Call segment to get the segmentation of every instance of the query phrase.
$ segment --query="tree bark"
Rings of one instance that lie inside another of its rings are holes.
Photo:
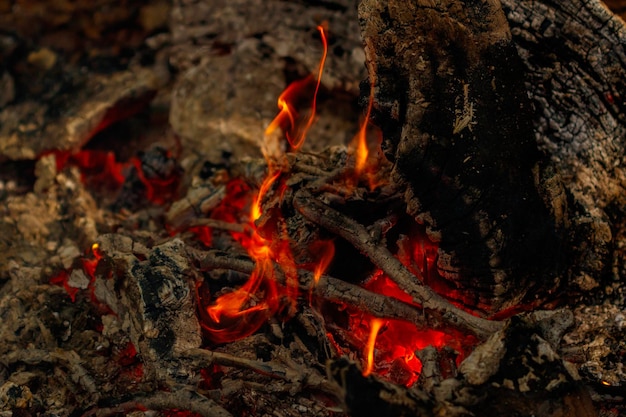
[[[472,1],[412,2],[364,0],[360,3],[359,12],[371,85],[374,89],[376,120],[383,128],[388,155],[395,163],[394,178],[407,184],[406,198],[409,212],[426,225],[430,238],[439,242],[438,271],[449,285],[448,297],[486,311],[496,311],[520,302],[528,294],[555,286],[562,267],[559,261],[564,215],[562,193],[533,136],[532,113],[524,83],[524,68],[515,48],[504,13],[497,1]]]
[[[584,291],[593,286],[604,276],[616,278],[624,276],[624,232],[626,228],[626,159],[624,151],[626,143],[626,32],[624,21],[612,14],[601,2],[592,0],[577,0],[565,2],[547,1],[540,2],[503,0],[502,4],[511,28],[514,43],[525,66],[525,84],[535,108],[533,117],[535,137],[539,145],[549,153],[555,167],[560,171],[568,192],[570,221],[568,241],[571,277]]]

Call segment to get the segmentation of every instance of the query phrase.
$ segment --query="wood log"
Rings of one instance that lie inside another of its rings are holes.
[[[568,192],[570,221],[568,241],[569,274],[574,282],[584,290],[588,290],[607,277],[616,279],[625,273],[623,236],[626,229],[626,162],[624,150],[626,146],[626,30],[623,20],[614,15],[599,1],[540,2],[503,0],[502,5],[511,29],[512,39],[524,64],[525,87],[534,105],[533,123],[535,137],[540,147],[549,152],[553,163],[562,175]],[[611,1],[610,5],[619,9],[625,2]]]
[[[384,132],[388,156],[395,162],[394,179],[407,183],[406,196],[409,213],[426,225],[430,238],[439,242],[438,271],[452,288],[446,295],[474,308],[496,311],[521,302],[528,293],[554,287],[562,270],[560,261],[561,231],[565,221],[561,188],[534,141],[531,106],[525,91],[523,65],[512,42],[505,16],[498,1],[420,1],[409,4],[397,1],[363,0],[358,7],[377,119]]]

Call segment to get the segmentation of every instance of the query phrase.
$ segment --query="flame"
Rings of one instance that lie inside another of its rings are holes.
[[[271,317],[281,313],[288,317],[292,316],[296,307],[299,287],[298,268],[292,252],[285,222],[277,208],[264,216],[262,204],[272,189],[273,197],[281,200],[287,186],[281,176],[285,170],[284,140],[277,135],[279,127],[284,133],[291,150],[298,150],[304,142],[307,133],[314,121],[322,75],[328,48],[325,29],[318,26],[325,49],[318,70],[310,112],[307,118],[299,117],[295,103],[301,100],[306,90],[311,91],[314,79],[311,75],[288,86],[278,99],[279,112],[265,130],[263,153],[267,159],[268,172],[255,195],[239,179],[227,184],[227,196],[219,207],[213,209],[210,217],[224,221],[246,223],[246,232],[231,232],[232,237],[238,241],[255,263],[255,267],[245,284],[231,292],[210,299],[210,294],[198,294],[202,326],[213,343],[227,343],[253,334]],[[476,342],[470,338],[416,327],[413,323],[396,319],[380,319],[348,306],[340,306],[347,318],[353,351],[362,351],[364,360],[364,376],[375,372],[397,383],[410,386],[418,380],[422,365],[414,352],[429,345],[437,347],[448,346],[461,352]],[[378,153],[373,152],[370,124],[375,92],[372,87],[366,112],[354,140],[354,176],[344,178],[346,189],[355,189],[359,181],[368,181],[371,190],[380,185],[379,173],[382,159],[380,145],[382,137],[379,133]],[[399,259],[411,270],[420,272],[423,277],[435,269],[437,246],[410,229],[409,237],[403,236],[397,241]],[[333,241],[318,240],[307,248],[309,257],[314,259],[314,265],[301,266],[313,271],[313,282],[309,298],[311,305],[312,291],[336,255]],[[412,299],[379,269],[365,285],[366,289],[415,305]],[[347,352],[329,332],[328,337],[336,352]],[[280,271],[285,283],[280,285],[277,275]],[[278,148],[278,140],[283,142]]]
[[[331,241],[319,241],[314,243],[309,247],[310,253],[315,254],[318,259],[315,265],[314,270],[314,285],[317,286],[321,276],[325,272],[332,261],[334,257],[335,253],[335,244]]]
[[[377,336],[384,322],[380,319],[375,318],[371,320],[369,337],[365,346],[364,352],[364,356],[366,359],[366,366],[363,372],[363,376],[368,376],[372,372],[374,365],[374,350]]]
[[[262,211],[261,206],[263,197],[265,196],[270,188],[278,178],[282,172],[274,168],[270,164],[270,171],[262,183],[251,207],[250,216],[251,222],[255,222],[257,220],[261,217]]]
[[[255,224],[262,216],[262,201],[282,174],[281,163],[273,157],[282,156],[272,148],[272,136],[279,127],[285,131],[285,135],[292,150],[298,150],[304,142],[307,133],[315,119],[319,91],[328,48],[326,32],[323,26],[318,26],[324,49],[320,62],[309,116],[304,123],[300,123],[294,103],[312,81],[312,77],[297,81],[288,86],[278,99],[279,113],[266,128],[263,152],[268,163],[268,172],[250,206],[249,216],[247,221],[250,233],[230,233],[247,251],[249,255],[255,262],[255,269],[245,284],[232,292],[219,296],[212,304],[201,309],[202,324],[211,340],[217,343],[224,343],[245,337],[255,332],[270,317],[280,310],[280,298],[284,296],[289,304],[288,316],[294,313],[297,301],[299,284],[297,267],[291,251],[285,225],[278,218],[275,233],[259,230]],[[214,209],[211,216],[230,221],[239,221],[231,208],[236,208],[239,213],[246,203],[235,203],[227,198],[224,203],[235,207]],[[285,286],[278,286],[274,262],[280,266],[285,278]],[[203,231],[204,241],[211,242],[210,237]],[[269,233],[270,239],[263,237],[261,233]],[[331,261],[324,258],[326,266]]]
[[[356,145],[355,158],[355,176],[360,176],[366,167],[368,159],[370,153],[367,138],[367,130],[370,120],[374,97],[374,89],[372,85],[370,89],[368,104],[365,116],[361,123],[360,128],[355,138]]]
[[[265,131],[265,136],[268,137],[279,127],[283,128],[289,144],[293,151],[298,151],[303,144],[307,134],[314,122],[317,108],[317,99],[321,84],[322,77],[328,52],[328,46],[326,30],[322,24],[316,27],[320,34],[323,46],[323,53],[319,63],[313,96],[309,115],[305,123],[301,125],[297,123],[297,114],[294,103],[312,81],[312,76],[306,77],[305,79],[296,81],[289,85],[279,97],[277,101],[279,113],[268,126]]]

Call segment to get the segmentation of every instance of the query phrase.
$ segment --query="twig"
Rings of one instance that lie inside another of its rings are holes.
[[[287,368],[271,362],[264,362],[247,359],[229,354],[202,349],[194,348],[181,353],[181,357],[194,360],[199,366],[206,367],[214,363],[225,366],[247,369],[274,378],[290,381],[294,379],[293,371]]]
[[[223,230],[240,233],[244,233],[246,230],[246,225],[237,223],[233,223],[225,221],[213,219],[205,218],[200,218],[192,221],[189,226],[206,226],[215,229]]]
[[[214,401],[205,397],[186,388],[182,388],[174,391],[174,392],[158,391],[145,396],[138,396],[129,401],[121,403],[113,407],[92,409],[82,415],[82,417],[105,417],[114,415],[125,414],[130,411],[140,409],[157,410],[169,410],[188,411],[199,414],[204,417],[233,417],[230,413]]]
[[[376,317],[402,319],[409,321],[420,327],[426,327],[427,324],[422,310],[416,307],[391,297],[372,292],[360,287],[326,275],[322,275],[317,283],[314,282],[314,275],[311,271],[298,270],[299,286],[302,291],[314,291],[315,295],[330,301],[352,305],[362,311]],[[245,256],[234,256],[224,252],[215,250],[203,251],[188,248],[190,255],[198,261],[201,269],[227,269],[248,274],[252,273],[254,269],[254,262]],[[280,283],[284,283],[285,279],[282,271],[277,270],[277,277]]]
[[[335,393],[335,387],[324,377],[314,372],[308,368],[301,371],[297,370],[295,365],[288,367],[272,361],[263,362],[239,357],[224,353],[211,351],[203,349],[196,348],[185,351],[181,355],[181,357],[193,360],[197,367],[206,367],[214,363],[225,366],[247,369],[272,378],[280,379],[301,387],[304,386],[321,390],[328,393]]]
[[[423,284],[421,280],[413,274],[385,247],[379,245],[362,225],[320,201],[307,191],[301,189],[294,197],[294,206],[305,218],[345,239],[366,256],[391,279],[413,298],[414,302],[423,306],[431,328],[441,328],[447,325],[475,335],[483,340],[503,327],[503,323],[491,321],[474,316],[456,307],[452,304]]]

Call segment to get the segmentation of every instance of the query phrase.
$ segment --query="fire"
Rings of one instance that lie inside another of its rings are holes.
[[[317,285],[321,276],[327,269],[332,261],[334,257],[335,251],[335,244],[331,241],[319,241],[311,245],[310,250],[312,254],[317,254],[318,260],[314,268],[314,285]]]
[[[374,351],[375,347],[376,339],[381,328],[384,322],[380,319],[372,319],[370,327],[370,332],[369,337],[365,346],[364,352],[364,356],[366,359],[366,366],[363,372],[363,376],[368,376],[372,372],[374,365]]]
[[[220,206],[212,211],[211,217],[223,221],[246,224],[245,232],[229,232],[255,262],[255,267],[245,284],[231,292],[217,296],[198,292],[201,322],[209,339],[215,343],[226,343],[254,334],[269,318],[281,313],[287,318],[293,315],[297,303],[299,283],[298,267],[313,271],[314,282],[308,297],[311,305],[312,291],[335,257],[334,241],[316,241],[307,248],[309,256],[315,260],[314,265],[297,265],[292,253],[284,219],[278,210],[263,214],[263,202],[270,196],[281,199],[286,187],[282,176],[287,170],[286,158],[280,143],[283,138],[278,136],[278,129],[282,130],[291,151],[300,149],[315,118],[319,90],[328,48],[325,29],[318,26],[324,49],[318,70],[308,118],[299,117],[296,105],[312,87],[313,76],[295,82],[288,86],[278,99],[279,112],[265,130],[263,149],[268,168],[266,176],[255,194],[239,180],[232,180],[227,187],[227,196]],[[395,319],[381,319],[343,305],[340,310],[345,311],[352,348],[344,349],[331,333],[326,334],[338,352],[362,351],[365,376],[375,372],[397,383],[410,386],[417,381],[422,365],[414,352],[430,345],[438,347],[448,346],[462,353],[466,346],[470,346],[476,341],[437,331],[417,328],[413,323]],[[382,157],[380,134],[377,154],[370,149],[370,120],[374,99],[374,90],[372,85],[366,113],[354,140],[354,168],[350,175],[341,179],[346,190],[354,190],[360,181],[366,180],[371,190],[381,185],[377,177]],[[413,230],[407,230],[408,236],[401,235],[397,240],[398,257],[409,269],[417,272],[428,281],[436,260],[437,246]],[[414,300],[380,271],[375,271],[365,287],[370,290],[412,304]],[[211,243],[210,230],[202,229],[203,241]],[[285,284],[279,284],[278,269]]]
[[[355,174],[357,177],[361,175],[365,169],[368,161],[369,154],[370,154],[368,145],[367,136],[368,127],[370,120],[374,97],[374,89],[372,85],[370,92],[366,113],[359,130],[355,138],[356,146],[355,157],[356,155],[355,166]]]
[[[321,36],[323,47],[323,53],[319,65],[309,116],[304,124],[297,123],[297,119],[298,115],[294,103],[312,81],[313,77],[311,76],[293,83],[288,86],[278,99],[279,113],[265,130],[265,135],[269,136],[279,127],[283,128],[285,135],[292,150],[297,151],[303,144],[307,134],[314,122],[316,114],[317,104],[317,98],[319,91],[324,67],[328,51],[328,45],[325,27],[320,24],[317,28]]]
[[[202,314],[205,319],[202,325],[215,343],[223,343],[241,338],[254,333],[266,320],[280,309],[280,299],[283,295],[291,307],[289,311],[293,312],[297,301],[298,291],[298,279],[297,266],[290,251],[289,240],[285,230],[278,230],[271,240],[265,239],[254,223],[262,217],[262,202],[267,193],[280,177],[282,172],[279,161],[272,159],[280,155],[265,146],[264,151],[268,164],[268,172],[251,204],[248,223],[250,235],[233,234],[255,262],[256,266],[247,283],[233,292],[219,296],[213,304],[205,308]],[[317,28],[321,36],[324,50],[319,66],[309,116],[303,124],[299,120],[294,103],[311,81],[311,77],[292,83],[281,95],[278,100],[279,113],[265,130],[266,143],[270,140],[277,128],[282,128],[292,150],[298,150],[304,142],[308,131],[314,122],[320,85],[328,49],[325,29],[320,24]],[[285,286],[281,289],[276,282],[274,262],[280,265],[285,277]],[[229,220],[234,220],[230,214]]]
[[[85,275],[89,280],[87,287],[90,291],[89,295],[94,303],[101,308],[106,310],[109,308],[97,300],[94,293],[94,286],[96,269],[103,256],[100,250],[98,243],[93,243],[89,254],[80,258],[80,264]],[[70,285],[70,279],[73,269],[63,270],[49,280],[49,283],[55,285],[63,286],[73,303],[76,301],[76,297],[82,288]]]
[[[280,176],[281,172],[271,165],[270,166],[270,172],[266,177],[261,185],[259,190],[255,198],[251,209],[250,216],[251,222],[254,222],[260,218],[262,213],[261,205],[263,198],[267,193],[270,188],[278,178]]]

